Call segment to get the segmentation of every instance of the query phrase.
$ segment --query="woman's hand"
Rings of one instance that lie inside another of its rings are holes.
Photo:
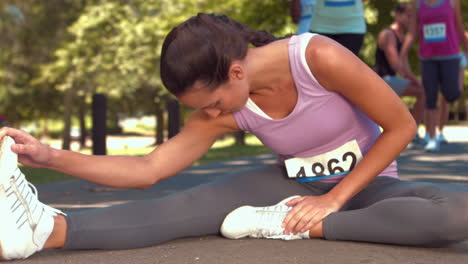
[[[23,164],[31,167],[40,168],[47,167],[49,161],[50,153],[50,148],[46,146],[41,143],[36,139],[24,131],[8,127],[0,128],[0,140],[3,140],[4,136],[9,136],[13,138],[16,144],[11,147],[12,151],[18,154],[18,161]]]
[[[342,206],[325,194],[320,196],[304,196],[293,199],[285,204],[294,207],[288,214],[284,220],[282,225],[285,229],[285,234],[289,234],[291,233],[296,234],[300,232],[305,232],[310,229],[321,221],[330,214],[338,211]]]

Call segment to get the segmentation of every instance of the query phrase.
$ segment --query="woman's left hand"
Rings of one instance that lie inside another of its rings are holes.
[[[321,221],[330,214],[338,211],[342,206],[325,194],[320,196],[304,196],[293,199],[285,204],[293,207],[284,220],[282,225],[285,229],[285,234],[289,234],[291,233],[296,234],[300,232],[305,232],[310,229]]]

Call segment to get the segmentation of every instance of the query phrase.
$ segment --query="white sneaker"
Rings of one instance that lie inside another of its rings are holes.
[[[293,196],[285,199],[275,205],[267,207],[261,207],[243,206],[236,209],[226,216],[221,227],[221,233],[224,237],[232,239],[237,239],[245,237],[259,238],[280,239],[286,240],[305,239],[309,238],[309,231],[303,233],[284,235],[284,228],[281,227],[283,221],[287,214],[292,208],[285,205],[286,202],[300,196]]]
[[[15,143],[11,137],[5,137],[0,144],[0,246],[0,258],[5,260],[20,259],[26,258],[38,251],[42,249],[45,243],[52,232],[54,225],[54,217],[58,214],[65,214],[60,211],[52,208],[40,202],[37,197],[38,193],[36,188],[32,184],[28,182],[23,174],[17,166],[17,154],[11,151],[11,145]]]
[[[440,149],[440,144],[437,138],[430,138],[426,145],[425,145],[424,149],[428,152],[438,152]]]

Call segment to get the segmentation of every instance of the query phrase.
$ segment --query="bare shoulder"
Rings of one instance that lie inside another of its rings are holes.
[[[379,42],[381,41],[385,42],[396,39],[395,38],[395,34],[392,33],[391,29],[387,28],[385,28],[380,32],[378,36],[378,40]]]
[[[345,64],[351,67],[353,63],[357,60],[353,53],[332,39],[323,36],[317,35],[310,40],[306,49],[306,61],[312,73],[317,80],[324,88],[328,89],[327,81],[332,78],[336,77],[338,72],[342,69]]]
[[[320,35],[316,35],[311,38],[306,48],[306,60],[309,66],[313,67],[320,62],[324,61],[327,56],[333,55],[335,50],[338,48],[339,44],[332,40],[326,37]]]

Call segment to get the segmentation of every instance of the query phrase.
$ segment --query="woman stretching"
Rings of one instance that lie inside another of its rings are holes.
[[[317,238],[422,246],[441,246],[468,239],[468,190],[461,187],[399,180],[395,159],[415,135],[415,123],[406,107],[384,81],[347,49],[325,37],[309,33],[278,40],[268,33],[253,31],[225,16],[198,14],[174,28],[164,40],[161,57],[161,77],[164,84],[181,102],[196,109],[180,133],[143,157],[119,156],[95,156],[54,149],[44,145],[23,131],[7,128],[0,129],[1,148],[0,207],[2,222],[0,229],[1,256],[5,259],[25,258],[44,248],[89,249],[126,249],[150,246],[177,238],[218,234],[225,217],[233,210],[243,205],[262,206],[261,210],[235,210],[224,222],[223,233],[231,239],[246,236],[284,239]],[[16,166],[16,158],[25,165],[52,169],[98,184],[114,187],[145,189],[182,171],[203,155],[220,136],[240,130],[250,131],[279,156],[279,163],[224,176],[219,180],[159,199],[152,199],[100,209],[64,214],[39,202],[33,189]],[[239,212],[250,219],[237,221]],[[270,206],[293,195],[299,195],[274,206]],[[251,226],[245,226],[244,222],[256,222]]]

